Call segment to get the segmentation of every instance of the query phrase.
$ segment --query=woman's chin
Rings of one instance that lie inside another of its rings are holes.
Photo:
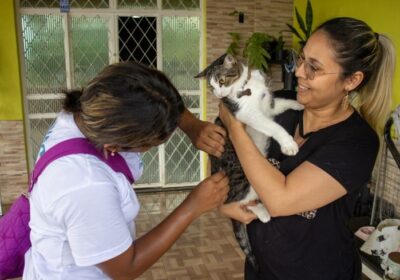
[[[309,95],[309,90],[303,90],[299,89],[297,90],[297,94],[296,96],[297,100],[300,104],[304,105],[305,101],[306,103],[307,98]]]

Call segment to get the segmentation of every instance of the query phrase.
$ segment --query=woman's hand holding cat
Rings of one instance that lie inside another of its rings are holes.
[[[239,127],[244,128],[245,126],[245,124],[244,124],[234,117],[234,116],[227,108],[223,103],[224,102],[220,102],[219,105],[219,117],[224,124],[229,133],[235,127]]]
[[[247,206],[253,206],[257,205],[257,201],[252,201],[246,204],[243,204],[239,202],[233,202],[225,204],[219,207],[219,212],[228,217],[236,220],[242,223],[247,224],[248,224],[255,219],[257,219],[257,217],[252,211],[248,210]]]
[[[189,212],[196,218],[202,214],[211,210],[221,205],[226,201],[229,188],[229,180],[227,176],[222,172],[218,172],[210,176],[205,179],[196,187],[192,191],[188,196],[184,202],[185,203]]]
[[[225,129],[215,124],[206,121],[202,121],[198,119],[192,114],[187,110],[185,110],[180,123],[179,126],[187,135],[190,139],[193,144],[196,148],[216,157],[220,157],[224,151],[226,133]]]

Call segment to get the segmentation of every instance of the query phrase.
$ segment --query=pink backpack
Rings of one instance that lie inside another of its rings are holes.
[[[30,214],[29,199],[22,194],[12,205],[8,212],[0,219],[0,280],[22,276],[24,265],[24,255],[31,245],[30,240],[30,230],[29,226]],[[33,186],[44,169],[53,161],[61,157],[68,155],[81,153],[94,155],[107,164],[116,172],[123,173],[132,184],[135,181],[130,170],[122,156],[117,154],[106,159],[101,151],[97,150],[86,138],[74,138],[62,142],[49,149],[37,162],[31,175],[29,192],[32,191]]]

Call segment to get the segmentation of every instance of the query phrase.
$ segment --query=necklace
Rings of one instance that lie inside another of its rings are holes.
[[[303,112],[299,117],[299,125],[298,123],[299,129],[299,135],[304,139],[308,138],[312,133],[313,135],[313,131],[309,132],[305,134],[304,135],[303,126]]]

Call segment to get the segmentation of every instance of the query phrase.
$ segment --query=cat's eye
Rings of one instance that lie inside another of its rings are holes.
[[[219,79],[219,85],[221,86],[225,83],[225,79]]]

